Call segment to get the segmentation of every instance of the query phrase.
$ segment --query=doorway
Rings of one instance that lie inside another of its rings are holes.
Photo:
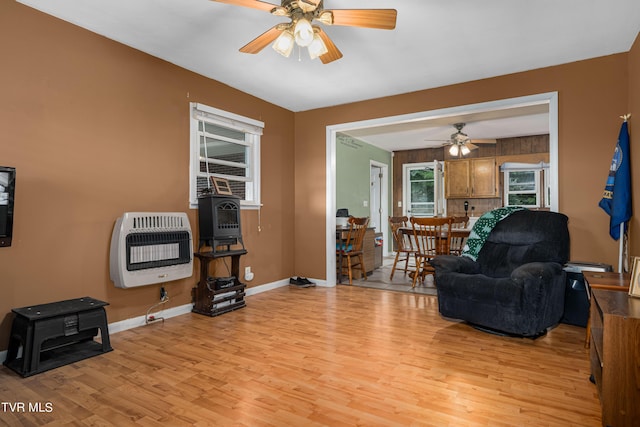
[[[388,224],[387,220],[388,216],[389,195],[388,190],[388,165],[370,159],[370,221],[369,225],[375,229],[374,231],[383,234],[383,242],[388,242]],[[383,254],[388,255],[388,246],[386,243],[383,248]]]
[[[403,180],[402,184],[403,190],[403,215],[409,217],[413,216],[418,217],[429,217],[446,215],[446,205],[444,197],[444,183],[442,163],[434,159],[434,162],[403,164]]]
[[[386,164],[377,162],[371,159],[370,174],[370,178],[371,188],[369,200],[371,201],[370,208],[370,226],[375,228],[377,232],[383,232],[384,227],[385,229],[389,200],[388,179],[389,173],[386,171],[390,168]]]
[[[334,254],[335,242],[336,179],[336,137],[338,132],[354,129],[359,129],[403,122],[438,119],[445,117],[458,117],[464,122],[466,116],[490,112],[504,112],[508,114],[508,110],[530,105],[546,105],[548,109],[549,149],[550,161],[549,176],[550,206],[552,211],[558,211],[559,204],[558,185],[558,92],[550,92],[540,94],[500,100],[402,115],[327,126],[326,131],[326,217],[326,286],[335,286],[336,282],[335,277],[336,262]]]

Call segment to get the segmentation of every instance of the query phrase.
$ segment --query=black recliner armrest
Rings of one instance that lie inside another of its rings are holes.
[[[550,281],[556,275],[560,274],[562,267],[560,264],[553,262],[533,262],[531,263],[523,264],[512,271],[511,275],[511,279],[515,282],[522,285],[525,284],[533,279],[542,279],[546,282]]]
[[[466,274],[476,274],[480,272],[480,267],[478,263],[470,258],[464,256],[444,255],[440,255],[429,261],[429,264],[441,272],[454,272]]]

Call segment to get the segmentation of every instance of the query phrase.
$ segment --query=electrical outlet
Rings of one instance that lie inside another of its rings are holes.
[[[253,272],[251,271],[251,267],[245,267],[244,276],[244,277],[246,281],[250,281],[253,280],[254,276]]]

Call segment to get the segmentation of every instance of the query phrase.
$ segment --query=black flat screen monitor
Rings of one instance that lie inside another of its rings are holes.
[[[0,247],[11,246],[12,239],[14,206],[15,184],[16,170],[12,167],[8,167],[0,166]]]

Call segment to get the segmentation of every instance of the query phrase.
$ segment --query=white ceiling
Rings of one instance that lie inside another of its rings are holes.
[[[450,140],[450,136],[458,130],[451,126],[455,123],[466,123],[462,131],[473,140],[494,139],[523,136],[549,134],[549,104],[540,104],[461,114],[445,115],[441,117],[421,119],[348,130],[342,132],[352,137],[389,151],[394,151],[443,146]]]
[[[426,89],[565,63],[628,51],[640,29],[640,0],[634,0],[352,0],[324,0],[325,9],[395,8],[398,12],[396,29],[392,31],[338,26],[323,27],[344,55],[343,59],[324,65],[318,60],[311,61],[304,51],[285,59],[269,47],[255,55],[240,53],[238,49],[276,24],[286,20],[255,9],[202,0],[17,0],[22,3],[117,41],[295,112]],[[464,132],[472,138],[493,138],[511,136],[513,129],[538,128],[543,119],[536,114],[528,120],[520,114],[515,124],[504,119],[476,127],[470,121]],[[452,133],[451,123],[441,124],[439,131],[424,129],[409,138],[414,144],[425,139],[443,139]],[[378,133],[366,137],[383,145],[390,142],[379,135],[390,134],[381,128]],[[500,135],[482,130],[500,125]],[[401,133],[417,130],[394,129]]]

